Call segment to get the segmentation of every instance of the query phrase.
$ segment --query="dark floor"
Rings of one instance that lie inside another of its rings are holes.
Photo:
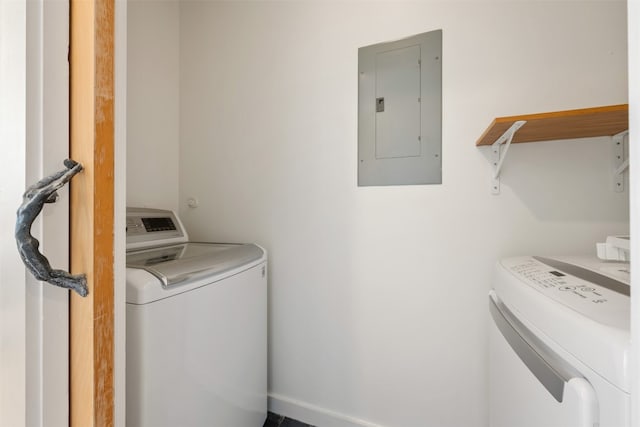
[[[311,425],[303,423],[299,421],[284,417],[284,416],[270,412],[268,412],[267,418],[265,422],[263,427],[315,427]]]

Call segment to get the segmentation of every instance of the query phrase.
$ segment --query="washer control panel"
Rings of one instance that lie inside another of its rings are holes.
[[[188,237],[184,229],[177,216],[172,211],[155,209],[141,208],[127,208],[126,231],[127,249],[135,249],[175,243],[182,243],[187,241]]]
[[[499,264],[519,280],[511,281],[516,286],[524,283],[556,301],[594,319],[606,324],[618,324],[620,319],[628,318],[629,314],[630,277],[629,264],[601,262],[595,260],[585,259],[580,262],[574,259],[530,257],[507,258]]]

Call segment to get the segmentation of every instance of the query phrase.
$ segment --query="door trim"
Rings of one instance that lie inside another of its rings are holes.
[[[85,170],[75,178],[71,188],[71,273],[86,273],[90,294],[85,298],[72,294],[70,312],[70,377],[70,423],[71,427],[113,426],[114,422],[114,34],[114,0],[71,0],[70,45],[71,79],[71,158],[83,164]]]

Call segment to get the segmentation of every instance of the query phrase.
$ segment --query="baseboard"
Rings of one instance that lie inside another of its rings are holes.
[[[268,405],[269,411],[318,427],[384,427],[384,426],[345,415],[304,402],[273,393],[269,393],[268,398]]]

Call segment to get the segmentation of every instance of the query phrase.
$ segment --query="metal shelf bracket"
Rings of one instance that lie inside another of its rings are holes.
[[[628,136],[628,130],[616,134],[612,137],[613,145],[614,185],[615,192],[624,192],[624,172],[629,166],[629,159],[624,159],[624,138]]]
[[[500,194],[500,173],[505,158],[512,141],[515,133],[527,122],[523,120],[514,122],[510,128],[499,138],[492,144],[492,159],[494,167],[494,171],[492,179],[492,194]],[[504,150],[500,150],[503,143],[505,147]]]

